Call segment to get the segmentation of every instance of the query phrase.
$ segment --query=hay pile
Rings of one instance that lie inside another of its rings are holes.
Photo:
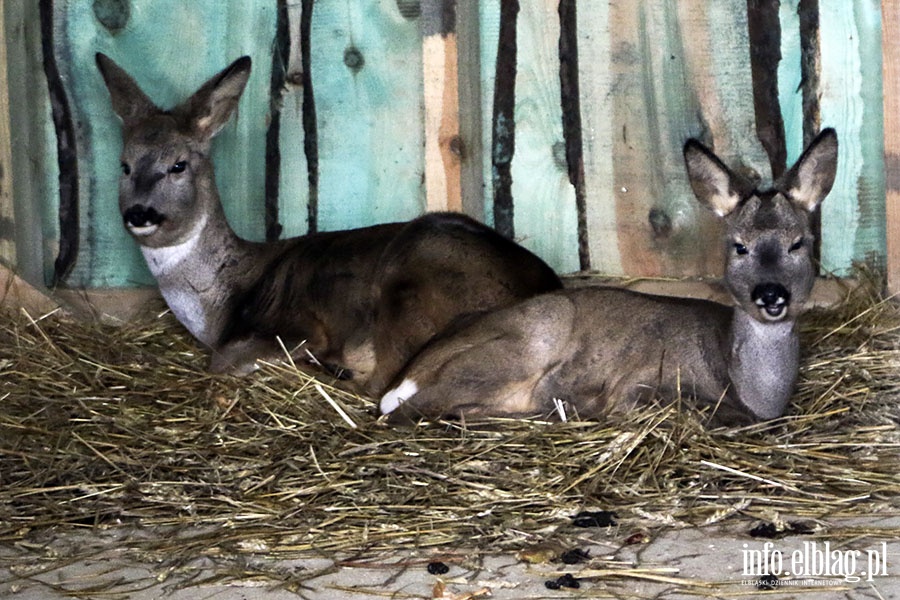
[[[839,309],[807,313],[803,328],[805,354],[798,391],[787,418],[744,429],[706,431],[678,408],[657,409],[607,422],[547,423],[495,421],[481,428],[444,423],[397,430],[375,421],[373,402],[332,389],[289,367],[272,366],[245,380],[205,374],[206,356],[169,316],[123,328],[102,327],[50,316],[39,320],[5,311],[0,316],[0,541],[25,548],[43,533],[130,525],[178,530],[177,536],[128,535],[120,542],[137,551],[186,561],[199,556],[263,553],[275,557],[302,557],[345,552],[367,557],[402,547],[467,549],[476,552],[510,551],[565,533],[575,511],[603,509],[618,513],[622,537],[643,527],[711,524],[735,515],[770,521],[777,515],[813,519],[895,512],[900,504],[900,305],[879,298],[874,284],[857,287]]]

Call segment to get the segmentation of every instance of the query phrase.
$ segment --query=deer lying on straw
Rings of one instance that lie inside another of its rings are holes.
[[[799,344],[796,319],[814,284],[813,242],[809,216],[831,190],[835,176],[838,146],[835,131],[827,128],[814,140],[795,165],[768,191],[755,191],[732,173],[714,154],[697,141],[688,141],[683,150],[691,186],[699,201],[724,220],[728,247],[724,281],[734,300],[733,308],[702,300],[649,296],[622,290],[595,288],[570,289],[542,295],[475,319],[456,332],[431,342],[406,368],[380,402],[381,411],[395,421],[471,416],[565,416],[565,410],[584,418],[597,417],[610,410],[629,410],[645,401],[662,398],[692,397],[710,409],[720,423],[742,423],[775,418],[783,415],[798,373]]]
[[[279,339],[299,357],[310,355],[333,370],[340,370],[362,390],[378,395],[414,353],[460,315],[505,306],[538,293],[558,289],[561,284],[554,272],[536,256],[484,225],[459,214],[432,213],[412,221],[310,235],[269,243],[257,243],[238,238],[227,222],[217,190],[209,154],[211,142],[235,110],[250,74],[251,60],[245,56],[209,80],[189,98],[171,110],[160,110],[125,71],[103,54],[97,54],[97,64],[111,96],[113,109],[123,122],[119,205],[125,226],[138,244],[169,308],[190,333],[212,349],[211,370],[244,373],[254,369],[258,360],[283,356]]]

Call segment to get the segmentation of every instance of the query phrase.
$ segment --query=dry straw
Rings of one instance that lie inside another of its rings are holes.
[[[776,514],[804,520],[895,513],[900,495],[900,408],[900,306],[877,295],[878,282],[856,287],[838,309],[810,311],[803,322],[804,358],[797,392],[787,418],[745,429],[705,430],[686,408],[655,408],[602,422],[543,423],[500,420],[484,424],[436,423],[398,430],[376,421],[374,403],[326,385],[289,366],[267,365],[261,373],[242,379],[206,374],[204,355],[169,316],[119,328],[87,324],[51,315],[41,319],[5,311],[0,317],[0,541],[26,551],[50,532],[105,529],[121,533],[117,543],[142,555],[187,561],[200,557],[253,555],[290,558],[346,553],[370,557],[402,547],[480,552],[515,551],[541,540],[572,534],[569,516],[580,510],[613,510],[619,515],[623,535],[649,527],[699,525],[741,516],[769,520]],[[139,531],[176,531],[171,535],[137,535]]]

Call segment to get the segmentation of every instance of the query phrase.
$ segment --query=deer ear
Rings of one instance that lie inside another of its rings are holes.
[[[838,139],[834,129],[826,128],[814,139],[791,169],[783,175],[775,187],[789,198],[793,203],[809,212],[813,211],[830,192],[835,180],[838,154]]]
[[[250,75],[251,67],[251,57],[244,56],[210,79],[196,92],[174,111],[185,114],[191,124],[194,133],[203,141],[208,141],[221,130],[237,107]]]
[[[160,110],[139,87],[133,79],[109,57],[101,53],[97,53],[95,57],[98,68],[104,80],[110,95],[113,109],[126,126],[133,124]]]
[[[689,179],[694,194],[701,203],[721,217],[728,215],[740,204],[742,196],[735,176],[715,155],[701,143],[693,138],[686,142],[683,152]]]

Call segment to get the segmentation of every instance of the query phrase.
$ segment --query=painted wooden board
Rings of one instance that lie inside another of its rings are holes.
[[[748,174],[768,177],[768,161],[755,136],[752,87],[747,40],[746,3],[739,0],[679,2],[660,0],[635,2],[619,1],[579,5],[579,22],[592,24],[580,37],[582,106],[585,129],[585,159],[589,242],[593,266],[606,274],[638,276],[691,276],[716,274],[721,271],[720,228],[713,217],[695,201],[686,178],[681,151],[687,137],[697,137],[714,146],[722,158]]]
[[[479,36],[481,51],[481,55],[479,60],[481,85],[480,103],[482,120],[480,124],[482,153],[480,159],[485,186],[483,192],[484,222],[493,227],[492,192],[493,171],[492,164],[492,128],[494,85],[497,50],[499,39],[500,0],[479,0],[478,7]]]
[[[565,273],[578,270],[577,214],[574,189],[568,178],[562,123],[558,44],[560,32],[558,14],[558,0],[537,0],[521,3],[517,32],[518,40],[518,60],[515,113],[516,127],[516,152],[512,167],[515,206],[514,221],[517,240],[546,260],[559,271]]]
[[[318,187],[310,198],[308,160],[304,152],[302,66],[298,20],[307,1],[251,0],[244,2],[145,0],[129,2],[54,2],[55,54],[75,113],[79,145],[80,253],[67,285],[95,287],[153,284],[136,247],[121,227],[116,206],[119,128],[92,58],[96,50],[106,52],[136,76],[152,98],[168,107],[243,53],[254,57],[254,71],[238,117],[213,144],[218,179],[229,218],[240,235],[262,240],[265,228],[265,158],[277,7],[286,8],[291,44],[280,102],[278,219],[283,235],[305,234],[312,214],[323,231],[415,217],[428,208],[458,207],[491,223],[491,128],[501,0],[462,4],[448,0],[333,0],[312,2],[310,70],[317,109]],[[721,268],[718,222],[695,202],[685,177],[680,148],[687,137],[698,136],[744,173],[768,180],[768,160],[756,137],[747,28],[747,3],[742,0],[613,0],[578,3],[578,34],[587,231],[592,267],[607,275],[715,276]],[[892,138],[882,118],[881,6],[878,0],[820,0],[821,126],[836,126],[841,140],[840,170],[834,192],[823,207],[822,257],[825,270],[846,275],[854,260],[881,260],[891,239],[885,232],[885,181],[882,154]],[[512,163],[515,234],[519,240],[564,273],[578,268],[577,212],[566,168],[561,121],[558,0],[521,0],[517,19],[516,150]],[[15,262],[28,280],[48,279],[59,246],[58,191],[55,141],[42,65],[37,2],[3,2],[9,87],[26,100],[9,103],[10,137],[26,150],[13,149]],[[802,47],[797,10],[807,2],[781,0],[779,90],[789,164],[800,155],[804,131],[800,86]],[[441,36],[423,43],[422,8],[449,6],[458,11],[456,48]],[[105,27],[96,7],[115,13],[115,6],[131,6],[125,27]],[[425,165],[436,166],[451,184],[428,188]],[[462,144],[451,148],[447,124],[462,137]],[[0,219],[9,218],[10,208],[0,198]],[[461,101],[457,111],[446,94]]]
[[[422,44],[417,20],[403,17],[394,0],[332,0],[315,3],[311,48],[312,69],[318,119],[319,177],[318,217],[320,230],[334,230],[412,218],[424,211],[423,163]]]
[[[422,48],[424,131],[424,166],[427,209],[431,211],[462,211],[461,165],[462,141],[460,134],[459,111],[459,48],[456,27],[456,0],[424,0],[421,4],[422,32]]]
[[[10,94],[9,113],[11,138],[14,142],[11,160],[14,189],[16,269],[19,274],[32,284],[42,285],[50,281],[58,246],[58,168],[55,161],[56,141],[52,125],[49,121],[50,107],[46,81],[40,59],[42,55],[40,21],[37,2],[3,2],[8,79]]]
[[[823,270],[842,276],[849,274],[853,261],[873,260],[881,263],[886,243],[885,232],[885,184],[882,158],[884,153],[882,102],[881,25],[881,9],[879,0],[819,0],[822,73],[820,102],[822,125],[835,127],[839,136],[839,167],[835,185],[828,199],[822,206],[822,233],[821,260]]]
[[[610,276],[624,276],[617,237],[614,185],[615,179],[611,150],[617,130],[614,115],[613,74],[610,65],[612,34],[610,30],[610,2],[578,6],[578,24],[579,80],[581,99],[583,131],[583,155],[587,196],[586,213],[588,242],[592,269]]]
[[[801,61],[802,55],[799,15],[800,0],[781,0],[779,15],[781,27],[781,59],[778,68],[779,101],[785,129],[785,137],[788,165],[794,164],[801,154],[804,146]]]
[[[303,89],[302,85],[303,69],[301,50],[300,30],[303,4],[299,1],[288,3],[287,8],[288,30],[290,37],[290,44],[288,60],[286,67],[286,82],[279,108],[281,121],[279,146],[280,152],[279,208],[278,212],[279,222],[282,227],[282,237],[292,237],[306,234],[309,229],[309,203],[310,191],[308,163],[304,148],[303,105]]]
[[[900,29],[900,0],[882,0],[883,64],[884,159],[886,195],[886,243],[888,287],[891,294],[900,294],[900,46],[894,38]]]
[[[559,37],[558,0],[541,0],[534,2],[521,2],[516,29],[518,50],[515,89],[515,151],[512,162],[512,193],[514,200],[514,228],[516,240],[537,254],[560,272],[571,272],[579,269],[578,252],[577,219],[574,190],[568,179],[561,114],[558,43]],[[488,0],[481,3],[482,83],[483,146],[488,149],[492,148],[491,132],[496,58],[499,39],[500,2]],[[486,151],[484,160],[485,182],[493,180],[490,152]],[[490,214],[491,190],[488,186],[485,203]]]
[[[17,249],[15,237],[15,213],[13,191],[13,175],[10,128],[9,89],[7,70],[7,58],[5,32],[4,6],[0,3],[0,261],[8,266],[15,266],[17,262]]]

